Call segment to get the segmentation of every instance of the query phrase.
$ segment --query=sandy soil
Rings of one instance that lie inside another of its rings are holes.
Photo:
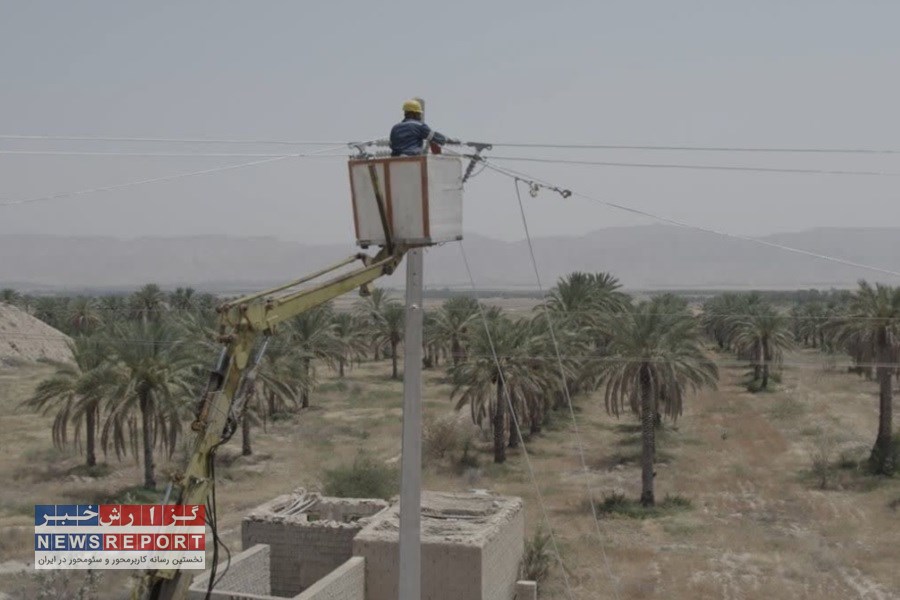
[[[810,472],[814,453],[825,452],[831,460],[864,456],[874,437],[877,416],[874,384],[845,373],[828,372],[816,364],[817,355],[804,353],[805,367],[788,369],[777,392],[751,396],[740,388],[741,369],[723,369],[719,388],[689,399],[685,415],[660,436],[657,498],[674,493],[691,500],[692,508],[653,519],[602,518],[598,534],[585,501],[588,481],[598,497],[618,490],[636,498],[639,489],[638,446],[633,417],[617,420],[605,414],[599,397],[578,399],[578,417],[591,470],[587,478],[581,469],[571,428],[564,419],[527,445],[574,597],[580,599],[841,599],[881,600],[900,597],[900,508],[900,480],[873,479],[851,469],[835,470],[823,490]],[[324,469],[351,462],[359,450],[387,461],[399,455],[401,384],[389,380],[389,361],[354,369],[342,383],[324,372],[326,383],[312,398],[313,407],[292,420],[278,421],[256,431],[253,457],[222,462],[218,498],[225,541],[234,549],[239,548],[239,522],[247,510],[297,486],[318,487]],[[83,460],[74,450],[65,454],[51,449],[47,419],[29,414],[17,405],[49,370],[38,365],[0,373],[0,481],[9,482],[0,488],[0,592],[27,599],[37,583],[27,564],[31,553],[32,504],[40,502],[76,502],[118,493],[141,480],[135,463],[110,461],[114,472],[98,480],[71,472]],[[447,461],[426,467],[427,488],[453,491],[484,487],[525,498],[530,532],[540,523],[542,512],[520,451],[512,451],[506,465],[494,466],[484,443],[480,469],[461,474]],[[448,387],[438,369],[426,372],[425,415],[439,416],[452,411]],[[125,598],[127,581],[122,574],[104,575],[102,598]],[[568,597],[559,567],[542,587],[544,599]],[[234,441],[221,453],[232,460],[239,449]],[[160,460],[161,473],[173,467]]]
[[[46,359],[57,361],[71,360],[71,353],[67,344],[70,338],[15,306],[0,303],[0,367]]]

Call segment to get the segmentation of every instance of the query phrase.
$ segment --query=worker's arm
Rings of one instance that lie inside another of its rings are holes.
[[[428,125],[422,123],[423,131],[426,141],[435,143],[439,145],[452,144],[460,144],[459,140],[451,138],[431,129]]]

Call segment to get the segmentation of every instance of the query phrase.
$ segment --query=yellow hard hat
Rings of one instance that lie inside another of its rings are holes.
[[[414,99],[404,101],[403,106],[403,111],[404,113],[408,112],[421,114],[423,111],[420,102]]]

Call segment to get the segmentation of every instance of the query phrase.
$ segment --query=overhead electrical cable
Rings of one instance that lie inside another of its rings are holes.
[[[497,156],[491,155],[488,160],[497,161],[526,162],[569,165],[592,166],[624,168],[643,168],[693,170],[701,170],[739,172],[832,175],[900,177],[900,172],[892,172],[861,170],[798,168],[764,167],[733,165],[721,165],[662,163],[625,162],[581,160],[558,158],[547,158],[516,156]]]
[[[646,217],[664,223],[703,232],[722,237],[744,241],[826,261],[889,275],[900,278],[900,271],[865,264],[761,239],[717,230],[665,217],[629,206],[590,196],[575,191],[563,190],[569,192],[572,196],[601,204],[615,209]],[[526,182],[537,183],[542,187],[547,187],[557,191],[562,190],[558,186],[527,174],[503,167],[499,167],[486,160],[487,168],[506,176]]]
[[[493,147],[588,150],[626,150],[657,151],[747,153],[779,153],[842,154],[882,154],[891,155],[900,154],[900,150],[894,149],[854,148],[824,148],[758,147],[707,146],[651,145],[595,144],[576,144],[492,142]]]
[[[617,150],[733,153],[788,153],[811,154],[872,154],[893,155],[900,154],[900,149],[855,147],[804,147],[685,145],[641,144],[573,143],[537,142],[515,142],[502,141],[489,143],[495,147],[588,150]],[[222,138],[136,137],[88,135],[52,135],[0,134],[0,139],[30,141],[129,142],[140,143],[228,144],[306,146],[344,145],[352,142],[346,141]]]
[[[574,600],[574,596],[569,579],[549,517],[545,502],[532,465],[513,404],[503,371],[490,330],[489,323],[482,304],[478,299],[478,292],[463,243],[460,239],[459,245],[464,265],[468,275],[481,319],[500,383],[502,385],[510,417],[515,429],[519,444],[522,449],[524,459],[541,511],[543,519],[548,529],[548,533],[562,576],[569,600]],[[498,402],[502,401],[498,397]]]
[[[556,357],[560,376],[560,381],[572,423],[575,440],[578,451],[591,510],[603,562],[613,589],[613,594],[616,600],[620,598],[617,581],[613,575],[606,549],[606,541],[600,527],[598,511],[583,443],[575,413],[556,333],[550,313],[546,303],[546,298],[537,263],[526,216],[519,188],[519,179],[514,180],[516,196],[526,238],[528,244],[529,254],[539,291],[542,298],[541,307],[548,325],[548,329]]]
[[[0,207],[20,205],[53,200],[115,190],[149,184],[158,183],[202,175],[216,173],[259,165],[271,163],[289,158],[307,157],[342,148],[344,145],[328,148],[307,154],[293,154],[276,156],[248,162],[210,168],[196,171],[184,172],[158,177],[74,191],[64,192],[16,200],[0,202]]]
[[[127,137],[87,136],[33,135],[7,134],[0,134],[0,139],[31,141],[72,141],[95,142],[123,142],[210,144],[282,145],[299,146],[332,146],[336,145],[345,146],[349,142],[341,141],[307,141],[265,140],[243,139],[177,138]]]

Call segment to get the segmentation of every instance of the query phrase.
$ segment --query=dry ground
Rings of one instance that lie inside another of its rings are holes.
[[[864,456],[876,427],[875,385],[845,373],[825,372],[814,353],[789,357],[806,365],[788,367],[777,392],[751,396],[740,388],[741,369],[722,369],[720,388],[689,399],[685,416],[661,435],[657,495],[677,494],[690,500],[693,508],[653,519],[604,518],[599,521],[602,543],[586,506],[585,476],[580,468],[571,428],[562,416],[545,433],[527,445],[575,599],[664,598],[668,600],[789,598],[881,600],[900,597],[900,510],[890,504],[900,498],[900,480],[874,479],[848,469],[835,471],[824,490],[810,473],[814,453],[823,452],[835,463],[841,457]],[[257,429],[252,459],[229,460],[219,470],[218,498],[225,541],[238,550],[240,518],[251,508],[296,486],[318,487],[324,469],[351,462],[359,450],[388,461],[399,456],[401,383],[390,381],[388,361],[354,369],[343,383],[323,371],[324,386],[312,397],[313,408],[294,418],[269,424],[267,434]],[[48,418],[32,416],[17,405],[49,371],[45,366],[0,371],[0,591],[14,598],[34,598],[36,578],[26,566],[31,552],[32,504],[101,500],[141,481],[135,464],[109,459],[114,473],[95,480],[69,471],[82,460],[76,454],[53,451],[49,441]],[[606,415],[598,399],[578,398],[578,416],[591,470],[588,480],[598,496],[620,490],[633,497],[638,496],[637,438],[632,417],[617,420]],[[427,466],[426,481],[430,489],[460,490],[481,487],[525,497],[530,531],[541,521],[541,511],[520,451],[512,451],[507,465],[493,466],[486,444],[480,454],[481,468],[461,475],[447,462]],[[449,389],[437,369],[426,372],[426,415],[450,413]],[[102,598],[125,598],[127,582],[122,574],[104,575]],[[567,598],[559,567],[555,569],[541,597]],[[235,439],[222,453],[228,460],[240,451]]]

